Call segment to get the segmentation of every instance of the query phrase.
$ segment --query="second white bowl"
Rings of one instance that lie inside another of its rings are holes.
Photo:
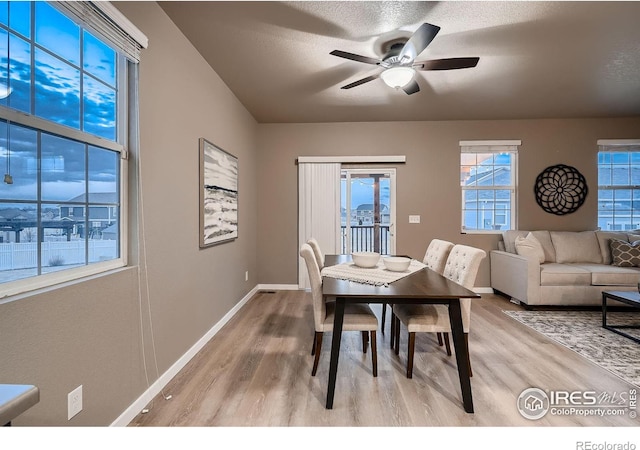
[[[386,268],[391,271],[400,272],[406,271],[410,265],[412,259],[405,257],[387,257],[383,259]]]

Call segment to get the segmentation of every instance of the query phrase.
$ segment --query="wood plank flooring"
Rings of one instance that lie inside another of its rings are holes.
[[[538,387],[544,390],[592,390],[611,393],[627,392],[634,387],[564,347],[525,327],[502,312],[506,309],[521,309],[502,297],[487,294],[473,303],[471,332],[469,339],[473,372],[472,383],[475,414],[464,413],[454,356],[448,357],[443,347],[438,347],[435,335],[417,335],[413,379],[406,379],[406,329],[402,329],[398,357],[389,347],[389,319],[384,334],[378,330],[378,378],[372,378],[370,353],[362,354],[360,333],[344,332],[339,364],[334,409],[325,409],[331,335],[326,334],[317,375],[311,377],[313,328],[311,295],[302,291],[277,291],[273,293],[259,292],[238,313],[163,390],[173,398],[167,401],[160,396],[149,405],[149,412],[136,417],[129,426],[162,427],[246,426],[259,427],[295,427],[318,426],[351,427],[367,426],[382,427],[517,426],[521,427],[540,426],[564,427],[579,426],[638,426],[640,422],[626,414],[622,416],[594,417],[548,415],[536,421],[523,418],[516,408],[516,399],[525,388]],[[372,305],[373,310],[380,316],[380,305]]]

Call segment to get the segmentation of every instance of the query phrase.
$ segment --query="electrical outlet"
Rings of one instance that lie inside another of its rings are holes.
[[[409,223],[420,223],[420,219],[421,219],[420,215],[410,215],[409,218]]]
[[[249,276],[249,272],[247,270],[245,273],[245,281],[248,281]]]
[[[82,384],[68,394],[68,420],[69,420],[76,415],[82,410]]]

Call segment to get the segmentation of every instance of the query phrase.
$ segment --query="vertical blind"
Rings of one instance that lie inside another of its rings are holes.
[[[312,237],[316,239],[325,254],[339,253],[338,247],[340,232],[340,185],[341,163],[299,163],[299,248]],[[299,288],[305,289],[310,287],[305,260],[299,257]]]

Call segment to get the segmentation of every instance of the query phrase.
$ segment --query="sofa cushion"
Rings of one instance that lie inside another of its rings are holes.
[[[537,231],[532,231],[533,236],[539,241],[543,249],[545,256],[545,262],[556,262],[556,252],[553,244],[551,239],[550,232],[546,230],[539,230]]]
[[[515,239],[518,237],[525,237],[530,231],[516,230],[507,230],[502,233],[505,250],[510,253],[516,254],[517,252],[515,246]]]
[[[558,286],[591,285],[591,281],[592,275],[590,271],[570,264],[546,263],[541,264],[541,286]]]
[[[610,265],[598,264],[572,264],[573,266],[590,271],[591,273],[591,284],[595,286],[624,286],[622,285],[636,286],[639,281],[640,283],[640,268],[632,267],[619,267]]]
[[[545,257],[543,249],[540,243],[531,232],[526,237],[518,236],[516,237],[515,242],[516,251],[518,255],[529,257],[541,263],[545,262]]]
[[[616,239],[612,239],[610,243],[612,256],[612,265],[620,267],[636,267],[640,266],[640,241],[636,241],[632,243]]]
[[[507,230],[502,233],[505,250],[510,253],[517,254],[515,246],[515,239],[518,237],[526,237],[530,232],[540,243],[544,252],[546,262],[556,262],[556,253],[548,230],[529,231],[521,230]]]
[[[550,233],[555,250],[557,263],[578,263],[582,262],[593,263],[602,263],[603,259],[598,242],[595,231],[572,232],[552,231]]]
[[[627,235],[627,239],[625,239],[629,242],[634,242],[640,240],[640,235],[636,234],[628,233]],[[623,238],[622,240],[624,240]]]
[[[611,239],[616,239],[624,241],[629,241],[628,234],[623,232],[603,231],[596,231],[596,234],[603,259],[602,263],[608,265],[612,263],[611,249],[610,245]]]

